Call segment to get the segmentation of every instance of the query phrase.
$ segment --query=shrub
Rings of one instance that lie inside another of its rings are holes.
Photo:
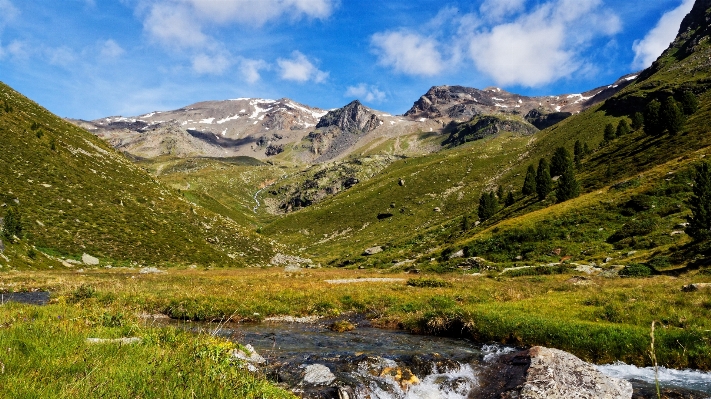
[[[73,291],[72,291],[68,299],[68,302],[73,303],[77,303],[83,300],[95,297],[96,293],[95,289],[89,285],[82,285]]]
[[[608,243],[613,243],[618,242],[626,238],[644,236],[653,232],[657,226],[658,218],[654,217],[650,217],[646,218],[641,218],[637,220],[633,220],[625,224],[621,228],[608,238]]]
[[[432,278],[425,277],[421,278],[414,278],[407,281],[408,286],[424,288],[450,287],[451,283],[441,279],[437,278]]]
[[[627,277],[647,277],[652,274],[652,270],[648,266],[641,264],[631,264],[624,267],[619,273],[620,276]]]

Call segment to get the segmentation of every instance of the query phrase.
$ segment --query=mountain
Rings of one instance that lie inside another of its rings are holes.
[[[187,264],[191,263],[233,265],[264,262],[273,255],[273,243],[227,217],[206,210],[186,200],[178,191],[166,187],[94,135],[57,117],[4,84],[0,83],[0,200],[0,217],[7,215],[12,207],[21,213],[25,238],[15,245],[5,240],[3,259],[11,266],[35,266],[59,263],[60,258],[79,260],[86,253],[98,258],[105,264]]]
[[[449,118],[457,120],[468,120],[476,116],[507,113],[523,116],[538,128],[543,129],[550,126],[571,115],[582,111],[609,98],[630,84],[637,78],[637,74],[631,74],[622,77],[611,85],[600,87],[578,94],[568,94],[552,96],[528,97],[512,93],[493,87],[482,90],[459,86],[434,86],[414,104],[404,115],[414,119]]]
[[[233,100],[200,102],[177,110],[164,112],[158,111],[135,117],[108,117],[93,121],[72,121],[107,141],[115,148],[141,158],[151,158],[162,155],[171,155],[181,157],[198,156],[221,157],[248,156],[263,159],[274,153],[273,148],[300,141],[327,111],[306,106],[287,99],[274,100],[241,98]]]

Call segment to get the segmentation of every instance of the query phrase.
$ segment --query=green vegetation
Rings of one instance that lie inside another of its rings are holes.
[[[483,221],[488,219],[495,215],[499,207],[498,200],[494,192],[482,193],[479,201],[478,214],[479,218]]]
[[[74,398],[101,397],[191,398],[196,397],[229,398],[293,398],[294,396],[273,386],[265,379],[243,370],[231,356],[231,351],[238,347],[235,343],[215,337],[207,333],[195,334],[168,327],[155,327],[126,312],[126,308],[104,305],[87,298],[77,305],[63,304],[60,297],[59,303],[43,307],[38,307],[8,303],[0,307],[0,345],[3,349],[0,377],[4,397],[51,397]],[[123,337],[137,337],[141,342],[128,344],[114,343],[88,343],[87,338],[115,339]]]
[[[544,200],[552,190],[553,183],[549,169],[549,165],[545,158],[541,158],[539,162],[536,177],[536,192],[540,201]]]
[[[692,214],[689,220],[689,224],[685,232],[698,241],[708,240],[711,239],[711,168],[708,162],[703,162],[696,167],[696,174],[694,178],[693,191],[693,195],[689,201]]]

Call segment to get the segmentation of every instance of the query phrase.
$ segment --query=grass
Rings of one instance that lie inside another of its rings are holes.
[[[224,398],[290,398],[294,396],[274,386],[262,377],[243,371],[230,357],[230,352],[237,344],[206,334],[192,334],[170,327],[152,327],[134,316],[129,309],[93,303],[85,299],[74,305],[60,300],[48,306],[38,307],[10,303],[0,306],[0,344],[3,354],[0,358],[0,383],[4,389],[0,396],[18,398],[42,397],[71,398],[102,397],[127,398],[131,397],[156,398],[170,397],[181,398],[205,397]],[[88,337],[96,338],[141,337],[140,343],[130,344],[107,343],[93,344],[85,342]]]
[[[59,302],[75,302],[81,307],[110,309],[110,313],[132,314],[137,312],[164,313],[176,318],[195,320],[219,320],[232,317],[233,321],[257,321],[270,316],[287,315],[302,316],[311,315],[336,316],[352,312],[366,315],[375,326],[404,328],[421,333],[458,335],[474,338],[484,342],[493,341],[519,345],[545,345],[567,350],[588,361],[606,363],[618,360],[639,365],[649,365],[649,326],[653,320],[658,323],[656,348],[658,363],[669,367],[711,370],[711,323],[708,301],[703,292],[685,293],[680,290],[686,283],[711,282],[711,276],[698,273],[680,278],[657,276],[649,278],[615,278],[591,277],[585,285],[575,284],[571,270],[560,274],[515,277],[499,276],[488,278],[456,273],[423,276],[412,281],[434,281],[438,283],[414,287],[405,283],[353,284],[329,285],[323,280],[366,277],[402,277],[402,273],[386,273],[375,270],[312,269],[288,273],[276,268],[259,269],[205,270],[173,270],[161,275],[146,275],[130,269],[88,270],[84,273],[52,272],[4,273],[1,286],[14,289],[51,288]],[[93,293],[87,296],[83,287],[92,286]]]

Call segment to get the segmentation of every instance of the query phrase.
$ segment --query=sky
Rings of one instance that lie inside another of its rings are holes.
[[[404,114],[431,86],[454,85],[482,88],[493,86],[524,95],[549,95],[581,92],[613,82],[619,77],[648,67],[674,39],[684,16],[691,10],[694,0],[193,0],[0,0],[0,80],[60,116],[89,120],[115,115],[134,116],[154,111],[175,109],[200,101],[250,97],[276,99],[286,97],[311,106],[327,109],[338,108],[356,99],[373,108],[394,114]]]

